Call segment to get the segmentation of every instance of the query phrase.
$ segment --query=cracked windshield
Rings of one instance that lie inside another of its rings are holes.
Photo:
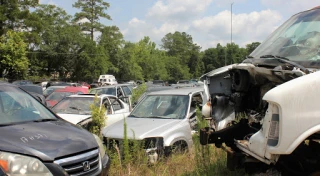
[[[320,0],[126,0],[0,0],[0,175],[21,176],[79,175],[84,176],[148,176],[152,175],[175,176],[270,176],[320,176],[320,120],[319,115],[320,93]]]

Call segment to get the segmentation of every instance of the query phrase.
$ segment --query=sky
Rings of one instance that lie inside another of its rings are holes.
[[[110,4],[110,8],[106,12],[111,16],[112,20],[101,19],[100,22],[107,26],[114,25],[119,27],[124,36],[124,40],[135,42],[141,40],[144,36],[148,36],[159,45],[161,44],[161,39],[168,33],[177,31],[184,32],[191,35],[194,42],[201,46],[203,50],[211,47],[215,47],[218,43],[224,45],[231,42],[231,5],[232,7],[232,41],[242,47],[251,42],[262,42],[273,31],[290,17],[296,13],[313,8],[320,5],[320,0],[104,0]],[[76,0],[40,0],[40,4],[53,4],[66,10],[71,16],[80,10],[72,7]]]

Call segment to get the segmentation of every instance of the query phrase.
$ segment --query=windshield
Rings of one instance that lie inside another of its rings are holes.
[[[64,98],[73,94],[72,92],[54,92],[50,94],[46,99],[48,101],[56,101],[58,102]]]
[[[31,121],[45,119],[56,119],[56,117],[39,102],[31,96],[30,95],[15,87],[4,85],[5,86],[0,86],[0,125],[16,123],[28,121]]]
[[[143,118],[154,118],[175,119],[184,119],[186,116],[187,111],[189,102],[189,96],[171,95],[148,95],[135,107],[130,116],[132,117]]]
[[[64,86],[60,86],[62,87],[49,87],[43,91],[43,94],[45,97],[49,95],[57,89],[64,88],[66,87]]]
[[[267,38],[258,48],[251,53],[251,56],[255,58],[260,58],[261,56],[272,55],[278,57],[284,57],[291,60],[296,61],[319,61],[320,39],[320,10],[311,10],[296,15],[292,17]]]
[[[91,114],[90,105],[94,103],[94,97],[67,97],[61,101],[52,108],[52,109],[55,113],[68,114],[76,114],[85,115],[89,115]]]
[[[110,87],[108,88],[91,89],[90,91],[90,94],[95,94],[99,95],[103,94],[107,94],[116,96],[116,88],[114,87]]]

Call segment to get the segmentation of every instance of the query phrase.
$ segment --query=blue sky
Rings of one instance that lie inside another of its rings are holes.
[[[257,41],[262,42],[271,32],[292,15],[300,11],[309,9],[314,7],[320,5],[320,0],[104,0],[110,3],[110,7],[107,12],[111,16],[112,21],[102,19],[101,22],[106,25],[114,25],[118,26],[123,34],[125,39],[134,42],[139,41],[144,36],[149,36],[156,44],[161,44],[161,40],[167,33],[177,31],[186,32],[192,36],[194,41],[204,49],[211,47],[215,47],[217,43],[225,44],[230,42],[231,27],[230,22],[231,13],[230,10],[232,1],[234,2],[232,15],[233,19],[233,41],[241,46],[245,46],[245,44]],[[39,0],[43,4],[54,4],[66,10],[71,16],[79,10],[72,7],[76,0]]]

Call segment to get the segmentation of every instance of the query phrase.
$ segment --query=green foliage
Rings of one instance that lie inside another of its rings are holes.
[[[29,7],[34,7],[38,4],[38,0],[4,0],[6,1],[2,0],[0,2],[0,36],[6,34],[8,30],[13,30],[17,28],[25,28],[24,21],[30,14],[29,9]]]
[[[248,54],[252,53],[261,43],[259,42],[254,42],[250,44],[248,44],[246,45],[246,49]]]
[[[100,18],[105,18],[111,20],[111,18],[106,12],[106,11],[110,6],[111,5],[103,0],[79,0],[73,4],[73,7],[77,8],[81,10],[81,12],[75,14],[74,21],[78,23],[81,20],[85,19],[89,21],[90,22],[84,22],[82,25],[81,23],[82,31],[89,31],[90,33],[91,40],[94,40],[94,32],[96,31],[100,31],[103,25],[99,22]]]
[[[28,68],[29,62],[26,56],[26,52],[27,46],[23,39],[24,38],[24,34],[20,32],[16,32],[9,30],[6,34],[0,37],[0,60],[1,72],[5,69],[10,72],[7,74],[11,77],[15,77],[20,76],[18,77],[23,78],[26,76]]]
[[[194,43],[192,37],[188,34],[184,32],[178,32],[173,33],[169,33],[162,39],[162,43],[161,47],[167,51],[168,56],[171,56],[170,62],[168,62],[167,69],[168,67],[170,77],[169,78],[170,80],[187,79],[194,77],[197,77],[201,75],[203,71],[203,64],[200,57],[200,51],[201,47]]]
[[[142,84],[137,87],[138,88],[133,89],[132,95],[131,97],[131,101],[132,103],[136,103],[139,99],[143,93],[145,93],[147,89],[147,87],[145,83]]]
[[[91,114],[92,120],[89,127],[89,131],[92,133],[98,135],[96,136],[102,137],[101,131],[104,126],[106,125],[105,122],[105,114],[106,110],[104,106],[98,106],[100,105],[99,101],[100,101],[97,96],[95,96],[94,101],[94,103],[90,105]]]
[[[199,78],[202,74],[225,65],[242,62],[245,57],[255,49],[260,43],[256,42],[246,45],[246,48],[242,48],[233,43],[223,46],[219,44],[214,48],[209,48],[204,51],[200,51],[201,47],[194,42],[191,35],[178,31],[166,34],[162,39],[162,43],[159,49],[153,41],[149,37],[145,36],[139,41],[134,43],[125,41],[122,34],[117,26],[105,26],[100,23],[101,18],[112,19],[106,12],[111,5],[103,0],[78,0],[72,5],[80,11],[73,16],[69,15],[63,8],[52,5],[37,4],[37,0],[26,0],[22,1],[12,0],[0,1],[0,36],[4,36],[7,30],[14,29],[26,29],[23,38],[27,46],[26,53],[28,60],[28,76],[50,77],[54,73],[58,73],[60,79],[64,80],[81,81],[86,81],[91,82],[96,80],[100,74],[114,74],[118,80],[160,80],[177,81],[181,79]],[[22,78],[27,73],[12,74],[16,78]],[[98,31],[102,34],[94,38],[93,33]],[[29,11],[29,7],[35,7],[33,11]]]

